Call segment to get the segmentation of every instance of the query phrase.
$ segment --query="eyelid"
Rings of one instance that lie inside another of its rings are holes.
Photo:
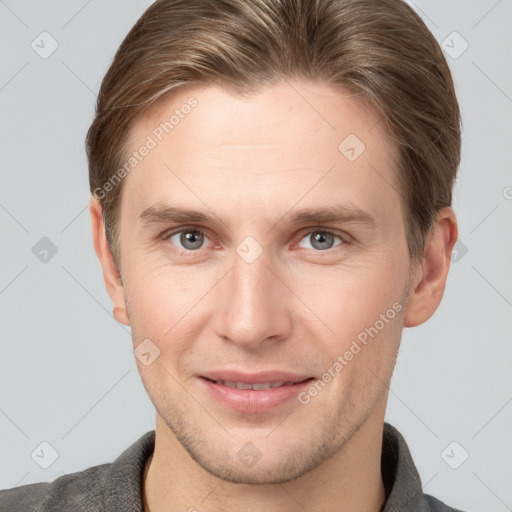
[[[177,227],[165,230],[159,237],[159,238],[163,238],[165,239],[175,234],[185,231],[191,232],[192,231],[198,231],[202,233],[207,234],[208,230],[198,226],[188,225],[184,225],[186,226],[177,226]]]
[[[351,240],[352,238],[347,232],[334,228],[323,226],[311,226],[313,227],[308,227],[301,230],[297,236],[298,239],[300,239],[308,234],[315,233],[319,232],[332,234],[340,238],[345,241]]]

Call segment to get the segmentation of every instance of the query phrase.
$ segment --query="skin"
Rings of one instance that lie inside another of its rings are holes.
[[[299,81],[281,82],[244,98],[215,87],[186,87],[160,103],[132,126],[129,150],[140,148],[153,129],[193,96],[199,103],[137,166],[123,181],[120,220],[120,260],[116,266],[104,234],[100,203],[93,197],[90,208],[94,242],[117,320],[132,327],[134,348],[147,337],[160,349],[160,355],[149,367],[136,360],[143,384],[156,408],[156,441],[154,456],[145,469],[144,499],[146,510],[265,511],[379,511],[386,498],[380,470],[382,432],[389,385],[403,329],[421,324],[433,314],[441,301],[449,268],[451,251],[457,238],[457,222],[452,208],[439,210],[436,230],[428,237],[422,261],[410,261],[395,169],[396,149],[379,122],[379,116],[361,99],[325,84]],[[306,406],[293,399],[266,413],[238,413],[217,402],[204,390],[197,376],[211,369],[287,370],[320,378],[365,328],[373,324],[396,303],[403,308]],[[374,223],[346,220],[292,225],[289,216],[301,210],[342,204],[368,212]],[[141,220],[141,213],[156,205],[205,210],[218,220],[215,224]],[[367,149],[351,163],[337,147],[352,132],[363,141]],[[249,264],[235,250],[248,235],[255,239],[264,252]],[[173,228],[202,231],[206,237],[190,250],[178,236],[167,234]],[[249,441],[263,454],[251,468],[239,460],[236,453]],[[337,233],[323,245],[314,242],[314,234],[328,229]]]

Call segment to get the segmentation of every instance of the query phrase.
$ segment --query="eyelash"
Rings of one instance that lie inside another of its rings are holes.
[[[349,238],[347,234],[326,228],[312,228],[305,232],[302,232],[298,237],[294,239],[293,244],[295,245],[309,235],[316,233],[323,233],[328,234],[340,239],[342,243],[329,249],[323,250],[312,249],[316,254],[321,253],[330,254],[338,248],[349,243]],[[205,235],[206,238],[211,241],[208,237],[206,232],[194,226],[185,226],[169,231],[164,232],[160,237],[162,241],[167,242],[174,235],[186,232],[196,231]],[[182,254],[191,255],[195,255],[201,252],[203,249],[192,250],[176,247],[177,250]]]

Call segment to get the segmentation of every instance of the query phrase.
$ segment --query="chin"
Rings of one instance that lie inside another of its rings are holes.
[[[177,440],[195,462],[208,473],[215,477],[232,483],[258,485],[285,483],[297,479],[313,470],[339,450],[339,441],[333,432],[327,432],[324,423],[323,432],[311,431],[308,440],[306,432],[301,429],[300,437],[291,442],[294,437],[293,432],[272,432],[271,437],[259,435],[252,443],[250,435],[224,435],[218,432],[214,436],[202,429],[193,428],[182,417],[179,421],[175,415],[170,415],[163,419]],[[314,442],[319,439],[331,440],[318,444]]]
[[[322,458],[316,461],[309,459],[304,459],[301,454],[297,457],[285,457],[281,460],[264,461],[260,460],[251,467],[246,466],[243,462],[230,463],[220,462],[215,456],[202,454],[198,456],[188,449],[187,450],[191,457],[206,471],[215,477],[229,482],[239,484],[258,485],[279,484],[295,480],[309,472],[322,462]]]

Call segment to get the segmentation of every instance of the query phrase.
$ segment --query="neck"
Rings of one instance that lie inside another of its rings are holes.
[[[300,509],[316,512],[322,510],[377,512],[381,510],[386,498],[381,472],[381,457],[383,418],[374,421],[368,420],[337,453],[311,471],[297,479],[283,483],[264,485],[235,484],[215,477],[198,465],[181,445],[162,419],[157,414],[155,445],[154,453],[145,468],[143,491],[145,512],[168,512],[175,510],[210,512],[230,512],[240,510],[247,512],[259,511],[272,512],[295,512]]]

